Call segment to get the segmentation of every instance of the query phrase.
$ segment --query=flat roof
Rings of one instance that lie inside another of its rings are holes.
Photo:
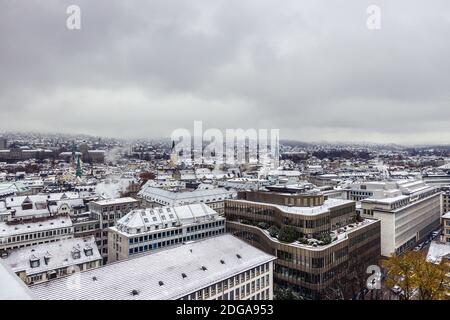
[[[110,205],[121,204],[131,202],[136,202],[140,201],[130,197],[125,197],[123,198],[110,199],[95,201],[91,202],[97,204],[102,205]]]
[[[234,200],[243,203],[249,203],[259,205],[263,205],[275,207],[281,210],[286,213],[289,213],[303,215],[312,215],[310,216],[322,214],[328,212],[330,208],[342,205],[356,202],[352,200],[341,199],[329,198],[323,202],[323,205],[310,207],[290,206],[281,205],[277,204],[253,201],[244,200],[238,199]]]
[[[177,299],[212,284],[223,280],[265,263],[275,260],[277,258],[260,250],[229,234],[223,235],[179,246],[106,265],[96,269],[83,272],[36,285],[30,286],[31,291],[38,299],[47,300],[165,300]],[[133,295],[134,289],[137,294]]]
[[[6,222],[0,222],[0,237],[4,237],[24,234],[29,233],[49,230],[61,228],[68,228],[72,227],[72,222],[69,216],[58,216],[54,218],[49,217],[41,221],[33,222],[33,220],[26,221],[19,223],[15,223],[11,224]]]

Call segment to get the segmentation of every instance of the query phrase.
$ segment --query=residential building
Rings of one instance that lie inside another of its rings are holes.
[[[102,258],[96,246],[94,236],[87,238],[73,238],[51,243],[36,245],[29,247],[21,248],[10,251],[2,260],[27,284],[32,284],[44,282],[80,271],[90,270],[101,266]]]
[[[277,256],[274,267],[274,282],[283,287],[290,287],[306,298],[315,299],[321,299],[328,296],[330,290],[337,288],[339,278],[355,276],[360,269],[372,264],[377,264],[380,253],[380,222],[372,219],[357,219],[354,201],[339,199],[326,199],[322,193],[314,191],[305,191],[301,192],[293,190],[290,192],[266,192],[262,191],[254,192],[239,192],[237,200],[227,200],[225,204],[225,216],[227,220],[227,231],[270,254]],[[296,231],[299,237],[289,242],[280,241],[272,231],[275,228],[290,228]],[[318,240],[326,236],[330,238],[328,243]],[[346,296],[349,288],[340,288]]]
[[[178,246],[150,254],[138,256],[127,260],[121,261],[65,278],[56,279],[47,283],[30,286],[31,291],[38,299],[49,300],[57,299],[72,300],[80,300],[84,299],[95,300],[245,300],[271,300],[273,296],[273,261],[275,257],[261,251],[230,235],[219,236]],[[79,285],[67,291],[67,282],[77,275]]]
[[[109,238],[108,241],[108,261],[112,262],[125,259],[137,254],[154,251],[160,248],[165,248],[186,242],[205,238],[225,233],[225,219],[212,209],[204,204],[193,204],[191,205],[172,207],[164,207],[149,209],[135,209],[119,220],[115,226],[108,229]]]

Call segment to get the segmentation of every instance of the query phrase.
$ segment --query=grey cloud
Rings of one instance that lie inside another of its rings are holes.
[[[194,120],[203,120],[205,127],[229,128],[252,127],[279,128],[282,138],[314,141],[329,140],[396,142],[450,142],[450,64],[449,60],[450,4],[444,0],[436,0],[431,4],[421,1],[376,1],[382,11],[382,30],[369,32],[366,27],[366,8],[373,2],[364,0],[312,1],[238,0],[162,1],[51,0],[40,2],[2,0],[0,4],[0,114],[3,119],[1,130],[30,130],[136,137],[169,136],[172,130],[179,127],[192,128]],[[68,31],[65,27],[65,9],[70,4],[79,4],[82,11],[82,31]]]

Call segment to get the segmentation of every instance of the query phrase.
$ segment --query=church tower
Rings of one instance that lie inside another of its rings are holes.
[[[77,160],[76,175],[77,178],[81,178],[82,174],[81,163],[80,156],[78,156]]]
[[[172,145],[170,157],[170,167],[175,168],[177,165],[177,153],[175,147],[175,141],[172,141]]]

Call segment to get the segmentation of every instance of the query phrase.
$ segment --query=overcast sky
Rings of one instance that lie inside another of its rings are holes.
[[[450,143],[450,2],[446,0],[371,0],[282,0],[89,0],[83,1],[48,0],[42,1],[20,0],[0,0],[0,131],[35,131],[77,133],[118,137],[168,137],[175,128],[193,129],[193,120],[202,120],[204,128],[279,128],[281,137],[304,141],[358,141],[412,143]],[[81,7],[81,30],[70,31],[66,27],[66,7],[75,3]],[[372,3],[381,7],[381,30],[368,30],[366,9]]]

